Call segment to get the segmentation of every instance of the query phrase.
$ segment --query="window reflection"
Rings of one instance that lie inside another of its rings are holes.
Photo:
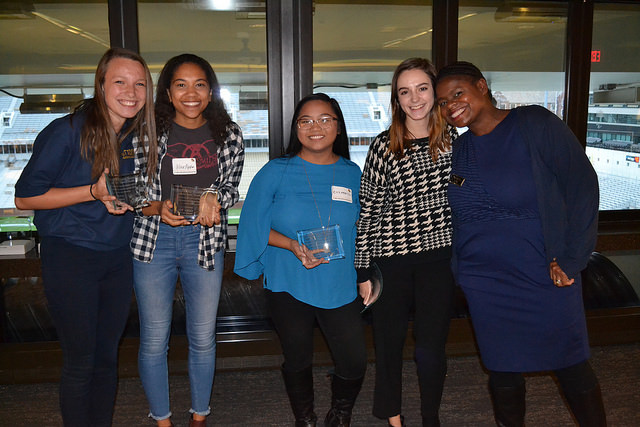
[[[640,209],[640,29],[640,11],[628,5],[613,5],[595,4],[594,9],[594,20],[592,50],[598,54],[592,54],[589,107],[586,148],[587,153],[598,175],[601,192],[600,210],[615,210]]]
[[[389,102],[390,98],[390,84],[394,68],[407,57],[431,57],[432,35],[432,11],[431,2],[403,4],[395,2],[377,2],[373,4],[345,2],[316,2],[313,20],[313,67],[314,91],[325,93],[339,101],[344,114],[351,147],[351,159],[362,168],[370,142],[381,132],[387,128],[390,122]]]
[[[215,7],[212,2],[200,1],[183,2],[141,2],[138,6],[140,45],[141,51],[155,78],[169,58],[187,52],[203,57],[210,62],[218,78],[227,109],[231,117],[242,129],[246,150],[245,163],[239,189],[242,201],[245,196],[250,182],[254,175],[268,160],[267,60],[266,55],[266,13],[264,7],[243,6],[241,2],[227,9]]]
[[[0,208],[5,210],[14,208],[14,185],[31,155],[33,143],[38,133],[52,121],[71,111],[84,97],[92,96],[95,67],[105,50],[109,48],[108,2],[63,2],[3,2],[0,12],[0,33],[6,36],[0,38],[0,51],[2,55],[0,67]],[[66,101],[54,103],[49,101],[53,98]]]
[[[504,3],[487,6],[478,6],[479,2],[461,0],[459,11],[459,59],[474,63],[483,71],[499,108],[509,109],[524,105],[540,104],[560,117],[563,115],[565,39],[567,14],[567,5],[559,2],[530,2]]]

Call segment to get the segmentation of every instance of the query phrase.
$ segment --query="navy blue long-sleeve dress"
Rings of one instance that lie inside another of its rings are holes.
[[[455,273],[468,301],[472,320],[483,362],[489,370],[508,372],[525,372],[558,369],[581,362],[589,357],[589,350],[579,274],[574,275],[575,283],[569,287],[556,287],[550,278],[542,224],[530,151],[517,116],[524,113],[520,110],[513,110],[489,135],[475,136],[469,130],[455,142],[451,184],[448,193],[453,214]]]

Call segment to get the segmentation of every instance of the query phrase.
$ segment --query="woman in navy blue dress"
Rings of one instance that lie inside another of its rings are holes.
[[[442,114],[451,125],[470,128],[454,144],[451,176],[448,193],[453,216],[454,236],[454,273],[466,296],[483,362],[489,372],[489,384],[498,425],[519,426],[524,425],[525,405],[525,384],[522,372],[554,371],[574,415],[581,426],[603,426],[606,422],[598,381],[588,362],[589,346],[583,305],[580,272],[585,268],[596,241],[598,205],[598,188],[597,177],[577,139],[560,119],[542,107],[532,106],[502,111],[493,105],[487,83],[482,74],[472,63],[460,62],[444,67],[438,76],[437,95]]]

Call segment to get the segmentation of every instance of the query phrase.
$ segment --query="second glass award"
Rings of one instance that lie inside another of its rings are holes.
[[[330,225],[332,226],[297,231],[297,239],[299,244],[304,245],[312,252],[316,258],[323,258],[327,260],[340,259],[345,257],[341,233],[339,225]]]

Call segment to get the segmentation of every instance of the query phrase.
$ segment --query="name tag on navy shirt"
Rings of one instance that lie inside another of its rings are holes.
[[[462,177],[454,174],[451,174],[449,182],[453,184],[458,186],[462,186],[465,181],[465,178]]]

